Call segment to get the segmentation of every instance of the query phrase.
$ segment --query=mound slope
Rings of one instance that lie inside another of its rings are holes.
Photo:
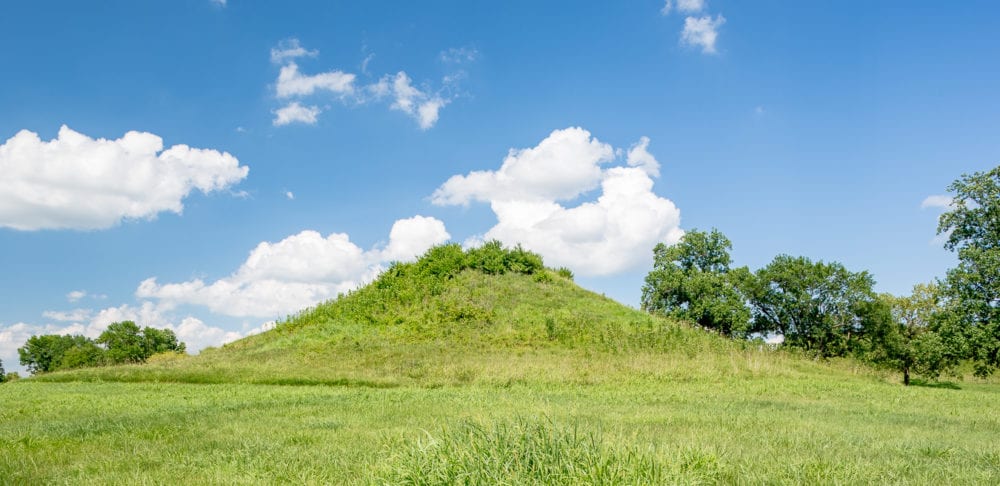
[[[434,247],[414,263],[395,263],[371,284],[288,318],[270,330],[194,356],[165,356],[142,365],[99,368],[47,375],[48,380],[93,379],[131,381],[236,382],[304,384],[355,384],[373,386],[421,385],[434,386],[482,382],[506,384],[525,381],[612,382],[619,379],[688,377],[693,373],[755,373],[784,357],[758,352],[756,348],[639,311],[577,286],[568,271],[545,268],[539,256],[519,248],[507,249],[495,241],[465,252],[456,244]]]

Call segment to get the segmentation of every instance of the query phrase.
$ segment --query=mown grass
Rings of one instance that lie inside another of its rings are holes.
[[[147,364],[76,370],[45,375],[0,386],[0,483],[303,484],[991,484],[1000,483],[1000,388],[994,383],[963,381],[950,387],[898,385],[898,379],[852,361],[819,361],[749,343],[731,341],[682,324],[650,316],[581,289],[555,272],[490,274],[470,270],[435,273],[417,263],[393,268],[371,286],[288,319],[272,331],[191,357],[161,356]]]

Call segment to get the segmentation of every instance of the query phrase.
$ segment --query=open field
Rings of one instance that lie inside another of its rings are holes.
[[[960,389],[902,386],[872,377],[816,366],[816,372],[791,374],[709,373],[687,379],[668,376],[586,385],[532,382],[497,385],[368,387],[150,383],[46,383],[21,381],[0,388],[0,477],[13,484],[73,482],[96,483],[348,483],[460,482],[463,472],[482,478],[508,478],[511,484],[544,477],[559,478],[552,470],[564,471],[563,482],[762,483],[863,483],[994,484],[1000,480],[1000,411],[995,407],[1000,391],[996,385],[963,383]],[[637,466],[615,473],[599,464],[620,464],[628,457]],[[470,453],[479,447],[498,456],[496,464],[485,460],[488,456]]]
[[[584,290],[556,275],[486,275],[468,270],[441,281],[388,276],[352,294],[294,316],[271,331],[193,356],[158,355],[148,364],[81,369],[48,374],[0,386],[0,479],[11,484],[75,483],[248,484],[527,484],[760,484],[997,484],[1000,480],[1000,387],[993,380],[902,387],[898,377],[847,359],[818,361],[760,344],[726,339],[693,327],[636,311]]]

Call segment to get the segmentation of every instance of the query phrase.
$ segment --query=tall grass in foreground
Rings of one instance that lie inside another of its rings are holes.
[[[386,473],[375,482],[405,485],[444,484],[578,484],[639,485],[658,484],[664,481],[664,467],[652,457],[631,446],[612,447],[604,443],[602,431],[573,425],[561,426],[549,421],[519,419],[482,424],[466,421],[435,434],[430,432],[399,452],[391,451]]]

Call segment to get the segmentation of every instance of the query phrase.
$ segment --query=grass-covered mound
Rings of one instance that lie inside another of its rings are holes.
[[[278,384],[352,384],[374,386],[469,384],[474,382],[505,383],[528,381],[587,383],[690,376],[694,373],[757,373],[764,369],[786,373],[798,366],[814,366],[743,343],[730,341],[710,333],[641,312],[575,285],[570,271],[547,269],[539,256],[519,248],[508,249],[493,241],[466,251],[456,244],[434,247],[416,262],[394,264],[369,285],[286,319],[271,330],[192,357],[163,358],[141,365],[88,369],[39,377],[48,380],[91,380],[273,383]]]

